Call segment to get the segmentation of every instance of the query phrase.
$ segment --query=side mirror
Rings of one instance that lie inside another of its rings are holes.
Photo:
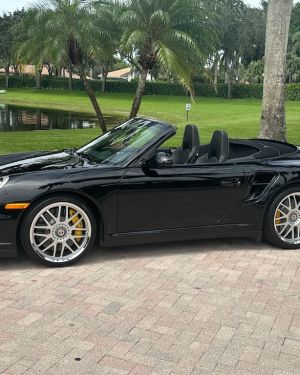
[[[172,155],[169,154],[164,152],[160,152],[156,154],[154,158],[154,163],[155,167],[160,168],[173,166],[173,160]]]
[[[157,172],[153,169],[153,160],[151,159],[147,159],[142,162],[142,169],[145,174],[145,175],[153,177],[157,176]]]
[[[164,168],[168,167],[173,166],[173,161],[172,156],[164,152],[159,152],[153,157],[144,161],[142,164],[142,168],[145,174],[152,176],[156,176],[157,174],[158,173],[154,170],[157,168]]]

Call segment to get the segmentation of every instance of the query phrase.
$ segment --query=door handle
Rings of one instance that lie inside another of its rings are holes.
[[[224,187],[236,187],[241,185],[241,180],[238,178],[227,178],[229,179],[225,179],[221,181],[221,185]]]

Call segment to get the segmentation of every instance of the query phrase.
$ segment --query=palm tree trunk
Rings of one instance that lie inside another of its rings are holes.
[[[272,139],[282,141],[286,141],[286,127],[285,104],[285,79],[286,57],[290,19],[293,4],[293,0],[269,0],[267,16],[266,44],[264,76],[264,83],[263,102],[261,118],[260,138]]]
[[[99,124],[100,127],[103,133],[107,133],[107,130],[102,112],[98,103],[95,95],[87,79],[85,71],[83,66],[79,65],[78,67],[80,76],[82,80],[87,93],[95,111]]]
[[[69,68],[69,75],[68,79],[69,91],[72,91],[73,89],[73,83],[72,78],[73,80],[73,74],[72,65],[70,65]]]
[[[106,76],[107,78],[106,73],[103,73],[102,80],[102,93],[105,93],[106,87]]]
[[[140,71],[139,78],[139,80],[136,92],[132,106],[131,112],[130,114],[130,118],[132,118],[136,117],[139,111],[142,99],[142,97],[145,91],[146,82],[147,78],[148,70],[144,68]]]
[[[8,64],[5,68],[5,86],[8,90],[9,86],[9,66]]]
[[[41,68],[40,70],[39,66],[36,65],[35,68],[36,85],[36,89],[41,89]]]
[[[232,80],[230,68],[229,67],[227,74],[227,80],[228,78],[227,85],[227,96],[229,100],[231,99],[232,95]]]
[[[102,93],[105,93],[106,89],[106,84],[108,72],[108,64],[104,64],[106,65],[102,65]]]

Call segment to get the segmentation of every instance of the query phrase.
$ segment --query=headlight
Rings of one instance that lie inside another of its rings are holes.
[[[4,186],[6,185],[9,180],[9,177],[7,176],[3,176],[5,177],[0,177],[0,189]]]

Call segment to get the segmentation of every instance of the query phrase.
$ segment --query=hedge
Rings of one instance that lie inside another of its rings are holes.
[[[179,96],[186,95],[182,85],[173,83],[147,82],[145,95],[170,95]],[[234,84],[232,87],[232,98],[256,98],[261,99],[263,94],[263,85],[259,84],[251,84],[247,85],[243,84]],[[227,85],[223,84],[218,84],[217,93],[212,85],[203,83],[195,83],[194,86],[196,96],[209,97],[220,97],[227,98]],[[131,93],[135,93],[137,82],[117,81],[107,81],[106,88],[106,92]],[[62,78],[43,76],[41,79],[41,87],[45,89],[55,89],[68,90],[68,78]],[[9,86],[12,88],[35,88],[35,77],[24,76],[24,77],[11,76],[9,80]],[[300,101],[300,84],[288,84],[286,88],[286,96],[287,100]],[[73,90],[84,90],[83,83],[79,80],[73,79]],[[91,80],[90,83],[92,87],[95,91],[101,91],[101,81],[97,80]],[[0,88],[5,86],[5,77],[0,74]]]
[[[288,84],[286,88],[286,97],[288,100],[295,101],[299,101],[300,99],[300,84]]]

